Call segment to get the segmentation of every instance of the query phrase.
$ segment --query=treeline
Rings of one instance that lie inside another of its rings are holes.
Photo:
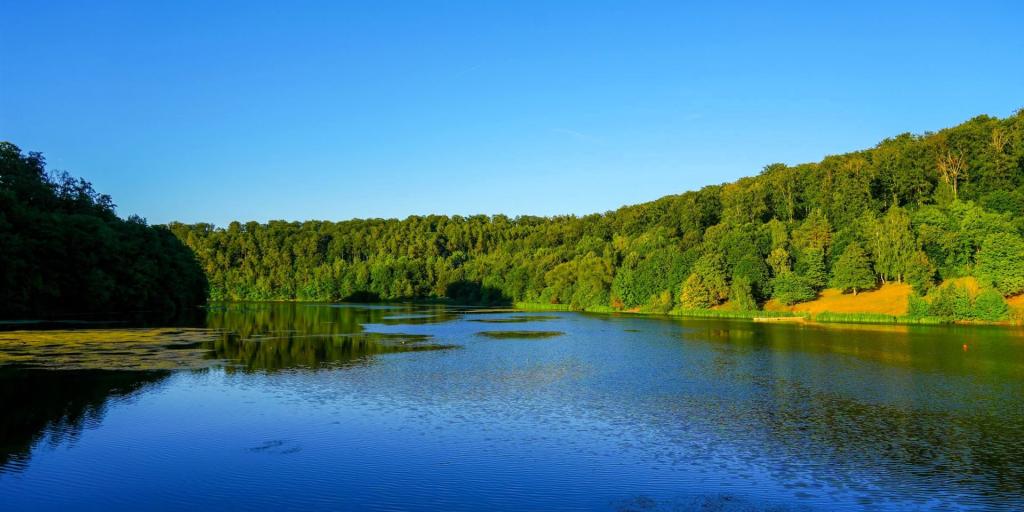
[[[148,226],[142,218],[119,219],[109,196],[97,193],[89,182],[63,173],[48,173],[40,153],[24,153],[14,144],[0,141],[0,318],[51,318],[84,314],[118,318],[128,313],[151,311],[169,314],[205,303],[207,298],[206,279],[192,252],[164,226]]]
[[[312,300],[446,298],[475,302],[537,302],[568,305],[574,308],[605,307],[662,311],[713,307],[728,302],[733,309],[756,310],[771,298],[786,305],[814,299],[823,288],[835,286],[853,294],[889,282],[910,282],[926,305],[933,303],[936,283],[955,277],[975,276],[1000,298],[1024,292],[1024,115],[1023,111],[1003,120],[982,115],[953,128],[920,135],[905,134],[885,140],[873,148],[794,166],[771,164],[756,176],[609,212],[580,217],[414,216],[401,221],[376,219],[329,222],[232,223],[224,229],[207,224],[170,224],[169,229],[196,253],[208,277],[213,299],[287,299]]]

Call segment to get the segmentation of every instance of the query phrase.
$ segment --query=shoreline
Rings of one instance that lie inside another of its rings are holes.
[[[556,311],[590,313],[695,318],[744,319],[760,323],[838,324],[914,325],[978,326],[993,327],[1020,327],[1024,324],[1010,320],[994,322],[977,320],[959,320],[943,317],[918,317],[902,316],[874,313],[844,313],[826,312],[814,313],[767,311],[728,311],[708,309],[692,310],[682,310],[676,309],[666,312],[631,310],[617,310],[610,307],[575,309],[569,305],[520,302],[515,302],[513,308],[523,311]]]

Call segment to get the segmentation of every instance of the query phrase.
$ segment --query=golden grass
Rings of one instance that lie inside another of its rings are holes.
[[[874,313],[898,316],[907,315],[908,305],[908,298],[913,291],[909,284],[888,283],[873,291],[860,292],[856,295],[851,293],[843,294],[837,289],[825,289],[816,300],[788,306],[782,305],[773,299],[764,305],[765,311],[785,311],[815,314],[824,312],[843,313]]]

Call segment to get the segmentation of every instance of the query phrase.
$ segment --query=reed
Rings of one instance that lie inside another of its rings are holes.
[[[905,316],[899,316],[875,313],[845,313],[823,312],[814,316],[813,321],[821,323],[858,323],[881,324],[904,324],[927,325],[937,325],[950,323],[954,322],[951,318],[930,316],[917,317]]]
[[[733,318],[742,319],[765,318],[802,317],[807,317],[807,315],[802,313],[771,311],[735,311],[702,309],[676,309],[667,314],[677,316],[709,318]]]

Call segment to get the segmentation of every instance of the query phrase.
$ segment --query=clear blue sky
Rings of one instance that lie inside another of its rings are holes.
[[[599,212],[753,174],[770,162],[798,163],[869,146],[889,135],[939,129],[983,113],[1005,117],[1024,105],[1024,2],[923,2],[916,4],[810,2],[788,6],[668,2],[266,2],[37,2],[3,0],[3,69],[0,73],[0,138],[46,154],[51,167],[83,176],[114,197],[121,215],[137,213],[153,222],[186,221],[345,219],[433,213],[580,214]]]

